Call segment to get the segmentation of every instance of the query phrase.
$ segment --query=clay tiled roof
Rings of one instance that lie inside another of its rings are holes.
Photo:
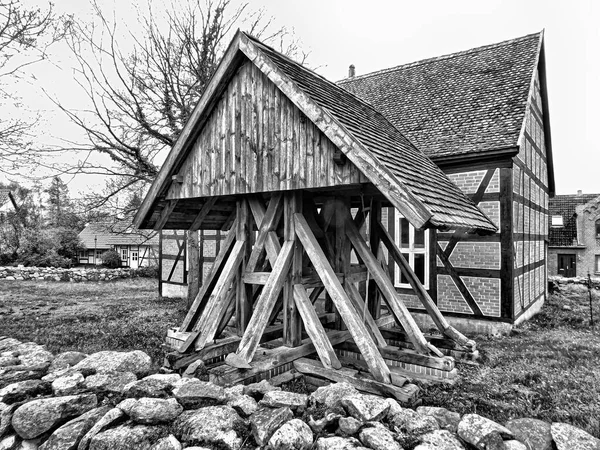
[[[248,36],[267,56],[286,75],[307,95],[320,106],[332,114],[334,118],[346,128],[354,139],[358,140],[365,147],[403,183],[434,214],[430,221],[434,226],[477,229],[495,232],[496,228],[492,223],[433,162],[416,147],[377,110],[354,95],[279,53],[252,37]]]
[[[339,85],[368,102],[411,140],[415,145],[429,156],[434,158],[454,155],[479,153],[516,146],[525,115],[525,111],[532,78],[537,63],[543,33],[537,33],[512,40],[400,66],[340,81]]]
[[[130,225],[118,223],[117,224],[107,223],[90,223],[79,233],[79,237],[85,247],[89,249],[109,249],[116,245],[139,245],[158,246],[159,240],[157,233],[148,231],[136,230]]]
[[[557,195],[549,200],[549,216],[548,220],[549,232],[549,246],[572,246],[577,244],[577,223],[575,214],[577,206],[584,205],[589,202],[600,196],[600,194],[583,194],[579,195]],[[552,217],[559,215],[563,217],[563,227],[552,227],[551,224]]]

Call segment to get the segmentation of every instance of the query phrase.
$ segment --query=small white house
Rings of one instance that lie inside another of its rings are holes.
[[[101,265],[103,253],[109,250],[116,250],[120,256],[122,267],[136,268],[158,263],[159,238],[156,232],[145,232],[135,229],[130,225],[106,223],[90,223],[80,232],[79,237],[86,249],[80,252],[78,259],[79,264],[88,264]]]

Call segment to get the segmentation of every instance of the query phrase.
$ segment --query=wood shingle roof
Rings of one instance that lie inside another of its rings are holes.
[[[524,118],[533,73],[536,69],[543,37],[541,32],[495,44],[403,65],[368,74],[342,80],[338,84],[368,102],[411,140],[424,153],[433,158],[466,154],[476,154],[513,147],[517,145]]]

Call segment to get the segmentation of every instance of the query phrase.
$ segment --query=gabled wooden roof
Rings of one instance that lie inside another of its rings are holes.
[[[133,221],[137,227],[146,227],[152,224],[152,215],[170,185],[172,175],[176,173],[189,151],[194,140],[210,113],[210,108],[222,92],[241,60],[249,59],[315,124],[415,227],[459,228],[482,232],[495,232],[497,227],[446,176],[433,162],[420,151],[381,114],[371,106],[345,90],[279,53],[243,32],[238,32],[229,47],[216,73],[167,159]]]

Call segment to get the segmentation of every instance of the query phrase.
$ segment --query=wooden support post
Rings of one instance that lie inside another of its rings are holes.
[[[415,348],[419,353],[428,354],[430,350],[427,342],[410,313],[404,304],[400,299],[391,281],[375,257],[371,252],[366,243],[354,225],[349,211],[345,211],[347,220],[346,233],[357,253],[364,262],[379,287],[391,310],[410,338]],[[341,211],[340,207],[337,211]]]
[[[380,240],[381,242],[378,224],[381,219],[381,201],[373,201],[369,217],[369,245],[372,253],[377,257],[379,254]],[[374,319],[379,319],[381,312],[381,301],[379,292],[377,288],[377,283],[372,278],[369,282],[368,291],[368,297],[367,302],[370,313]]]
[[[337,209],[340,207],[349,210],[350,208],[350,199],[347,197],[337,197],[335,203],[336,210],[335,213],[335,257],[333,266],[336,273],[340,273],[346,275],[349,273],[351,252],[351,246],[349,241],[346,236],[345,230],[346,224],[345,215],[339,213]],[[344,323],[340,315],[338,315],[336,323],[336,329],[344,329]],[[347,288],[345,279],[343,283],[344,288]]]
[[[251,361],[253,357],[261,337],[268,324],[271,312],[277,299],[278,295],[281,290],[292,263],[294,241],[286,241],[276,262],[261,295],[255,305],[253,313],[245,333],[244,334],[237,352],[234,357],[232,353],[228,357],[228,363],[239,368],[244,362],[246,365]]]
[[[443,334],[454,340],[459,344],[473,350],[475,349],[475,342],[467,338],[454,328],[449,323],[441,313],[438,308],[418,279],[416,275],[390,235],[380,222],[377,225],[380,236],[390,255],[399,266],[402,272],[409,282],[414,292],[415,292],[438,329]]]
[[[265,212],[261,200],[257,197],[251,197],[248,201],[256,223],[259,229],[258,235],[247,264],[247,272],[254,272],[258,266],[259,259],[265,248],[265,244],[270,231],[275,231],[283,213],[282,202],[283,195],[279,192],[273,195]],[[274,264],[274,259],[271,263]]]
[[[186,332],[193,328],[197,320],[201,315],[204,309],[208,295],[212,292],[217,282],[223,268],[228,259],[232,247],[235,240],[235,233],[229,233],[222,244],[219,254],[217,256],[209,274],[205,282],[202,286],[179,329],[182,332]]]
[[[327,260],[315,237],[312,233],[308,224],[301,214],[295,214],[295,230],[307,253],[312,263],[324,284],[355,342],[359,347],[369,367],[370,372],[377,381],[390,382],[390,372],[365,326],[360,319],[359,315],[349,299],[330,264]]]
[[[241,337],[245,331],[252,312],[252,301],[253,295],[252,286],[246,285],[243,281],[243,277],[246,271],[246,267],[252,248],[251,219],[247,201],[243,199],[237,201],[237,216],[235,233],[238,242],[247,242],[239,267],[236,286],[236,306],[235,311],[237,332]]]
[[[198,231],[187,231],[188,259],[188,277],[187,275],[188,286],[187,307],[190,308],[199,292],[200,288],[201,280],[200,265],[199,248]]]
[[[345,287],[349,297],[355,307],[359,313],[376,344],[380,347],[386,347],[387,343],[381,333],[374,319],[369,312],[364,303],[356,286],[351,283],[347,283]]]
[[[275,231],[267,231],[264,243],[268,259],[272,268],[275,263],[281,250],[281,245]],[[250,208],[254,217],[256,223],[262,225],[266,214],[264,206],[257,198],[251,198],[249,201]],[[273,218],[272,226],[267,228],[275,229],[279,220],[280,215]],[[274,205],[274,213],[277,213],[279,202]]]
[[[301,339],[302,325],[297,307],[294,298],[294,284],[299,284],[302,280],[302,261],[303,249],[301,244],[294,231],[294,214],[302,212],[302,197],[301,192],[290,192],[285,194],[284,203],[284,242],[293,242],[292,267],[283,287],[283,314],[284,334],[283,338],[285,346],[294,347],[300,345]]]
[[[305,326],[308,335],[313,343],[315,343],[316,350],[322,363],[325,367],[337,369],[341,368],[341,364],[338,359],[332,346],[327,337],[327,335],[312,304],[305,288],[300,284],[294,284],[294,290],[297,307]]]

